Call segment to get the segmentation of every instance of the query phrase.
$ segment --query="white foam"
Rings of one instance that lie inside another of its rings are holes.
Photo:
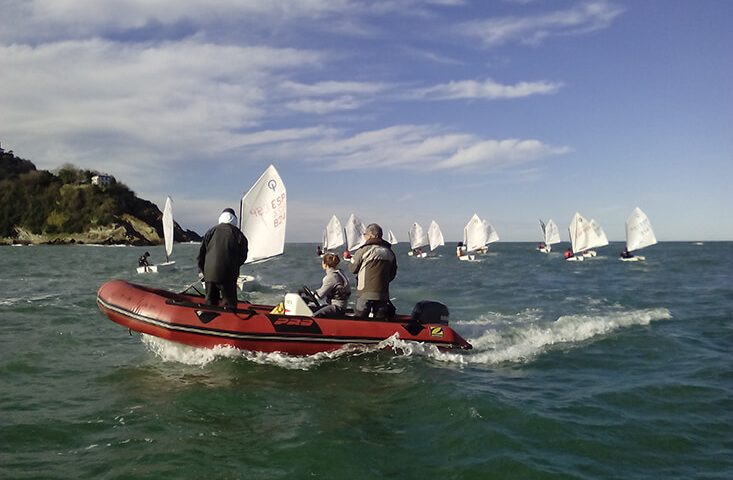
[[[0,305],[7,306],[12,306],[22,304],[31,304],[37,302],[42,302],[46,300],[54,300],[48,304],[51,305],[56,305],[61,298],[61,296],[54,294],[44,294],[27,297],[12,297],[0,299]],[[47,304],[42,304],[43,307]]]
[[[211,348],[195,348],[147,335],[142,335],[143,341],[152,352],[163,360],[192,365],[204,366],[215,360],[224,358],[239,359],[259,364],[276,366],[287,369],[308,370],[344,356],[358,356],[390,349],[395,356],[424,357],[441,363],[461,366],[475,364],[491,365],[527,362],[558,345],[573,346],[610,334],[620,329],[636,325],[647,325],[653,321],[673,318],[666,308],[646,309],[587,314],[563,315],[553,322],[545,325],[540,324],[541,310],[528,309],[511,316],[494,313],[483,315],[474,321],[459,323],[472,326],[483,325],[489,327],[474,338],[467,338],[474,348],[469,351],[441,351],[434,345],[404,340],[395,334],[376,345],[348,345],[338,350],[307,356],[294,356],[281,353],[268,353],[245,351],[226,346]]]
[[[325,362],[331,361],[346,355],[357,355],[376,350],[382,350],[383,346],[366,347],[361,345],[347,345],[335,351],[318,353],[310,356],[295,356],[278,352],[270,353],[247,351],[228,346],[220,346],[212,348],[199,348],[177,343],[153,336],[142,334],[143,343],[157,356],[163,360],[202,367],[216,360],[225,358],[234,359],[239,359],[263,365],[272,365],[287,369],[308,370]]]
[[[496,364],[508,362],[525,362],[557,345],[567,346],[586,342],[595,338],[610,334],[622,328],[637,325],[647,325],[652,321],[673,318],[666,308],[647,309],[602,313],[591,315],[583,314],[562,316],[547,326],[541,326],[534,323],[523,325],[516,325],[503,331],[495,330],[487,330],[477,338],[467,339],[475,348],[466,354],[460,363],[483,364]],[[456,360],[448,355],[445,360]]]

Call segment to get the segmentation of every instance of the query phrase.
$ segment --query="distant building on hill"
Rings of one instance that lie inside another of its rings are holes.
[[[102,174],[92,176],[91,181],[92,184],[104,188],[115,183],[116,181],[114,177],[109,175]]]

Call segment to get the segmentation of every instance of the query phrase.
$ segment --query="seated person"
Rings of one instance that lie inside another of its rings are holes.
[[[546,246],[545,242],[540,242],[538,245],[538,250],[542,250],[546,248]]]
[[[325,270],[326,274],[323,278],[321,287],[314,292],[318,300],[327,304],[314,312],[314,316],[319,316],[336,313],[336,314],[343,313],[346,309],[351,290],[348,279],[338,266],[340,260],[338,256],[327,251],[322,258],[322,268]]]
[[[621,253],[621,255],[620,253],[621,258],[632,258],[635,256],[630,252],[629,252],[627,247],[625,247]]]
[[[319,256],[322,256],[324,253],[321,247],[322,246],[317,246],[316,254]]]
[[[564,257],[565,259],[572,258],[574,255],[572,249],[573,248],[568,248],[564,253]]]
[[[150,256],[149,252],[146,251],[138,260],[138,265],[141,266],[150,266],[150,264],[148,260],[149,255]]]

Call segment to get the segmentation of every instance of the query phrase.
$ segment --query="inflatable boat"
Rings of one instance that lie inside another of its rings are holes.
[[[112,279],[101,286],[97,295],[98,306],[109,319],[131,330],[151,335],[179,343],[197,347],[231,346],[239,349],[262,352],[280,352],[292,355],[308,355],[336,350],[350,344],[375,345],[396,334],[400,339],[434,345],[442,350],[471,349],[471,345],[448,325],[448,308],[438,302],[419,302],[411,315],[396,315],[390,320],[361,319],[350,316],[348,312],[337,316],[315,317],[309,305],[298,293],[287,293],[283,302],[276,306],[255,304],[240,300],[236,308],[207,305],[201,294],[179,293]],[[305,297],[313,293],[306,289]]]

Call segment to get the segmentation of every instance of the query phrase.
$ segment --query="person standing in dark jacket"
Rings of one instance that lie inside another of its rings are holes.
[[[237,288],[236,284],[240,268],[247,258],[248,250],[248,240],[237,226],[237,218],[232,208],[225,208],[220,216],[218,224],[207,231],[203,238],[198,256],[198,266],[206,285],[206,303],[217,306],[221,297],[225,306],[236,307],[237,303]]]
[[[370,313],[377,319],[384,319],[394,315],[394,308],[390,302],[389,283],[396,277],[397,265],[395,254],[391,251],[391,244],[382,239],[383,231],[379,225],[374,223],[367,226],[364,235],[366,241],[364,245],[357,250],[353,257],[350,269],[357,277],[357,299],[354,312],[356,317],[367,318]]]

